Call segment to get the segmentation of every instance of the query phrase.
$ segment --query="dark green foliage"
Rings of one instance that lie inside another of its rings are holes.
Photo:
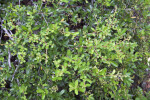
[[[149,49],[150,51],[150,36],[149,23],[150,16],[149,7],[150,3],[146,0],[138,0],[135,2],[128,0],[124,1],[112,0],[27,0],[19,2],[15,0],[10,3],[1,3],[0,9],[2,9],[1,20],[0,68],[0,98],[11,100],[16,99],[23,99],[28,100],[32,99],[65,100],[63,99],[72,100],[80,99],[87,100],[98,100],[113,99],[117,100],[124,99],[128,100],[133,99],[148,98],[149,95],[143,93],[145,92],[140,86],[144,77],[146,67],[148,69],[147,60],[150,56]],[[136,76],[139,78],[134,78]]]

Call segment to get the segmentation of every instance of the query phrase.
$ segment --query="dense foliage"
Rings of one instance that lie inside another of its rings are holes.
[[[143,99],[147,100],[150,96],[147,88],[143,89],[142,84],[147,73],[144,69],[148,69],[147,60],[150,55],[150,4],[149,0],[70,0],[11,0],[0,0],[0,13],[1,11],[0,19],[1,23],[0,50],[0,98],[11,100],[15,99],[22,100],[32,99],[65,100],[63,99],[72,100],[78,99],[87,100],[93,100],[110,99],[112,98],[116,100],[121,99]]]

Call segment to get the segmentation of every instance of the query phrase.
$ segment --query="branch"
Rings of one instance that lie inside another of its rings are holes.
[[[20,62],[20,61],[19,59],[19,63],[16,68],[12,76],[12,78],[11,83],[14,79],[14,77],[16,73],[18,70]],[[18,86],[20,86],[20,83],[18,79],[17,80]],[[18,56],[18,55],[17,54],[17,56]]]
[[[1,30],[0,42],[1,44],[1,41],[3,30],[1,29]],[[1,18],[0,17],[1,24],[0,25],[0,29],[1,27],[2,28],[2,23],[3,23]]]
[[[34,0],[31,0],[31,1],[36,8],[37,8],[37,5],[32,1]]]
[[[16,68],[14,73],[13,73],[11,82],[12,82],[17,71],[19,67],[19,64]]]
[[[45,18],[43,12],[42,15],[48,27],[48,23]]]
[[[9,29],[10,33],[8,32],[6,28],[3,28],[3,29],[5,32],[13,42],[14,40],[12,36],[11,35],[12,33]],[[11,53],[9,49],[8,50],[8,64],[10,69],[11,67],[11,60],[10,62],[11,57]],[[10,81],[13,81],[15,75],[19,67],[19,65],[18,65],[15,70],[15,71],[12,76],[12,80]],[[18,79],[17,81],[19,82]],[[17,54],[17,56],[18,56],[18,55]],[[19,62],[20,64],[20,61]],[[18,82],[18,84],[19,84],[19,83]]]
[[[11,57],[11,53],[8,47],[8,64],[10,69],[11,67],[11,59],[10,61]],[[4,29],[3,27],[3,29],[5,32],[13,42],[14,40],[11,36],[12,32],[10,30],[10,34],[5,27]],[[1,27],[2,27],[2,26],[1,25]]]
[[[17,80],[18,86],[20,86],[20,83],[18,77]]]
[[[10,61],[11,57],[11,53],[8,47],[8,64],[10,69],[11,67],[11,59]]]
[[[20,0],[19,1],[19,8],[20,6]]]
[[[7,30],[8,29],[4,28],[3,29],[5,32],[9,37],[13,42],[14,40],[11,35]]]
[[[10,35],[12,35],[13,34],[9,29]]]

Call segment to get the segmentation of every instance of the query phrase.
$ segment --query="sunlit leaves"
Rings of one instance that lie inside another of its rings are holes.
[[[36,90],[36,92],[41,94],[42,96],[42,100],[46,99],[45,98],[45,94],[46,96],[48,94],[48,90],[46,89],[44,89],[44,90],[39,88]]]
[[[130,99],[129,92],[132,81],[131,77],[135,70],[141,72],[148,66],[143,64],[147,64],[143,60],[149,58],[148,47],[149,31],[149,25],[144,24],[148,21],[149,15],[149,11],[143,11],[148,8],[143,9],[138,6],[149,4],[146,0],[135,4],[131,1],[128,2],[112,0],[83,0],[43,0],[36,2],[33,0],[33,5],[30,1],[27,5],[15,5],[11,3],[9,5],[3,12],[3,26],[9,30],[15,29],[17,31],[12,35],[15,41],[0,41],[6,45],[1,47],[0,47],[3,51],[0,52],[0,73],[2,81],[6,79],[11,80],[15,72],[14,79],[11,83],[11,88],[9,93],[2,90],[0,94],[6,97],[14,96],[18,99],[49,99],[47,98],[56,99],[77,99],[75,95],[77,95],[82,99],[92,100],[95,99],[110,99],[109,97],[116,99]],[[8,48],[10,49],[12,56],[17,55],[14,62],[12,58],[11,64],[13,67],[9,70],[8,63]],[[142,16],[138,15],[142,12]],[[19,65],[19,69],[15,68]],[[147,20],[143,19],[147,17]],[[139,14],[139,9],[141,10]]]

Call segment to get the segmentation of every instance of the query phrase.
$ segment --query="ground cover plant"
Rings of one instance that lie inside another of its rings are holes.
[[[0,20],[1,24],[0,29],[1,30],[0,37],[0,98],[8,100],[16,100],[14,99],[25,100],[40,99],[47,100],[105,100],[110,99],[119,100],[123,99],[127,100],[134,99],[138,100],[143,99],[147,100],[150,96],[149,94],[150,84],[148,80],[150,79],[149,74],[148,58],[150,57],[150,4],[149,0],[71,0],[0,0]]]

